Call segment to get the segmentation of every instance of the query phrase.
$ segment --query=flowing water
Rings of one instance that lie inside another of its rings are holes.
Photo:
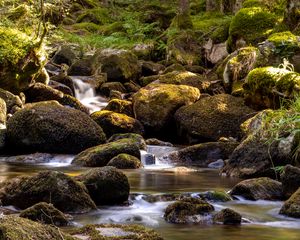
[[[288,218],[279,215],[278,211],[284,202],[264,201],[248,201],[241,198],[225,203],[213,203],[216,210],[229,207],[239,212],[247,221],[240,226],[235,226],[187,224],[180,225],[170,224],[164,221],[163,214],[165,209],[170,202],[159,201],[151,202],[146,201],[148,196],[168,194],[187,194],[196,196],[201,192],[216,190],[229,190],[241,180],[219,176],[218,170],[205,169],[174,168],[170,162],[165,161],[163,155],[179,148],[167,147],[148,146],[148,152],[142,152],[142,162],[147,154],[155,156],[155,164],[147,165],[143,169],[133,170],[123,170],[129,180],[131,187],[131,205],[127,206],[100,207],[95,211],[85,214],[74,216],[73,225],[80,226],[90,223],[121,223],[128,224],[135,223],[154,228],[167,240],[193,240],[198,239],[221,240],[300,240],[300,220]],[[76,167],[70,164],[74,156],[69,155],[36,154],[28,156],[9,157],[5,156],[0,157],[0,182],[21,175],[31,175],[37,172],[48,169],[61,171],[74,177],[87,169]],[[73,78],[77,89],[76,96],[90,107],[91,112],[102,108],[107,101],[100,97],[95,96],[95,92],[90,90],[83,78]]]

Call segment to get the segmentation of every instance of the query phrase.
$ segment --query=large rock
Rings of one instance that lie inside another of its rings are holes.
[[[221,137],[231,137],[239,139],[243,136],[239,126],[243,122],[254,114],[255,111],[244,105],[243,99],[224,94],[220,94],[214,96],[202,98],[197,102],[189,106],[182,107],[176,112],[175,117],[178,127],[180,135],[188,139],[195,139],[199,141],[208,140],[216,141]]]
[[[141,150],[147,150],[147,144],[142,136],[138,134],[132,133],[127,133],[123,134],[115,134],[108,139],[107,141],[109,142],[113,142],[121,139],[128,138],[130,139],[138,145]]]
[[[225,208],[227,209],[222,209],[221,211],[214,215],[213,220],[213,222],[218,223],[222,223],[225,225],[237,225],[241,224],[242,217],[240,214],[229,208]]]
[[[142,167],[141,160],[135,157],[128,154],[120,154],[110,160],[107,165],[107,166],[111,166],[115,167],[119,169],[136,169]]]
[[[231,195],[238,195],[250,200],[280,200],[283,198],[282,191],[282,184],[279,182],[271,179],[269,178],[263,177],[261,178],[257,178],[245,180],[235,185],[231,191]]]
[[[79,213],[87,212],[96,208],[95,204],[87,193],[85,188],[70,177],[61,172],[53,171],[44,171],[30,177],[18,177],[3,183],[0,190],[0,199],[3,205],[12,205],[22,209],[27,208],[39,202],[45,202],[53,204],[58,209],[64,212]]]
[[[32,239],[51,240],[55,239],[76,240],[71,236],[61,232],[59,229],[48,225],[44,225],[27,219],[12,215],[10,216],[5,216],[0,218],[0,239],[5,240],[28,239]]]
[[[71,47],[72,46],[66,45],[62,45],[55,54],[52,59],[53,62],[60,65],[61,64],[67,64],[69,66],[76,60],[76,56],[74,52]]]
[[[289,70],[284,68],[265,67],[263,68],[257,68],[253,70],[249,73],[243,86],[244,90],[244,96],[246,104],[251,106],[256,109],[275,108],[281,108],[281,100],[284,99],[294,100],[300,91],[300,74]]]
[[[55,102],[41,102],[32,105],[21,110],[14,114],[7,122],[7,140],[10,148],[16,150],[26,152],[30,152],[38,151],[43,152],[66,153],[77,153],[85,149],[105,142],[106,138],[100,126],[99,126],[86,114],[80,111],[73,109],[64,107]]]
[[[15,95],[10,92],[0,88],[0,98],[1,98],[6,102],[7,114],[12,114],[18,110],[19,110],[24,107],[23,106],[24,102],[23,101],[21,101],[25,99],[21,99],[20,96]]]
[[[133,96],[133,105],[134,113],[137,119],[143,124],[145,128],[151,129],[151,131],[158,132],[167,127],[172,123],[173,116],[176,110],[182,106],[191,104],[198,100],[200,93],[198,89],[193,87],[181,85],[163,84],[151,84],[144,88],[143,88]]]
[[[25,218],[42,223],[47,224],[52,224],[56,226],[65,226],[68,224],[68,220],[64,214],[53,206],[52,204],[49,204],[45,202],[40,202],[22,211],[19,216]]]
[[[109,101],[107,105],[103,110],[113,111],[113,112],[125,114],[131,117],[133,117],[133,110],[132,103],[131,101],[115,99],[113,99]]]
[[[0,50],[1,54],[0,59],[0,87],[13,93],[17,94],[25,90],[34,83],[35,79],[39,74],[41,72],[46,59],[45,57],[45,53],[42,47],[38,50],[37,46],[38,42],[32,39],[25,34],[17,30],[12,28],[0,27],[1,43]]]
[[[109,49],[105,49],[100,52],[94,54],[96,55],[94,56],[101,65],[101,72],[107,73],[107,77],[108,81],[114,81],[127,82],[130,80],[136,80],[140,76],[141,72],[141,67],[136,56],[132,53],[128,51],[123,50]]]
[[[164,156],[164,158],[168,159],[172,164],[176,164],[181,165],[190,166],[207,167],[209,163],[213,162],[220,159],[224,160],[228,158],[235,148],[238,146],[238,142],[216,142],[204,143],[191,146],[185,148],[180,150],[176,151]]]
[[[283,214],[289,216],[289,217],[300,218],[300,188],[298,188],[298,189],[284,204],[280,210],[280,214]]]
[[[167,222],[174,223],[205,223],[209,221],[209,217],[206,216],[215,209],[214,208],[214,207],[206,201],[195,198],[186,198],[184,199],[171,204],[166,208],[165,212],[164,217]]]
[[[126,153],[130,155],[132,155],[138,158],[140,158],[140,153],[139,146],[136,142],[136,141],[126,138],[125,139],[121,139],[116,141],[107,143],[105,144],[90,148],[80,153],[76,156],[72,162],[72,164],[79,165],[79,166],[96,167],[102,167],[106,165],[112,158],[122,153]]]
[[[92,119],[102,128],[108,138],[115,134],[122,133],[134,133],[142,135],[144,134],[144,129],[142,124],[137,120],[124,114],[114,112],[105,110],[101,110],[101,111],[94,112],[91,116]]]
[[[92,169],[78,176],[76,179],[80,181],[85,185],[88,190],[89,194],[94,201],[98,205],[108,205],[121,204],[128,200],[130,187],[128,180],[125,174],[114,167],[106,166],[108,167],[96,168]]]
[[[283,189],[283,193],[287,199],[289,197],[300,187],[300,168],[295,167],[291,165],[286,165],[280,177],[281,179]]]

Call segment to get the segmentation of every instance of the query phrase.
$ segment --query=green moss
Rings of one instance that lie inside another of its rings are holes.
[[[174,17],[170,26],[171,28],[175,28],[179,30],[189,29],[193,29],[193,23],[192,21],[189,13],[181,13],[183,14],[178,14],[178,15]]]
[[[274,13],[269,12],[264,9],[260,7],[253,7],[249,8],[244,8],[239,11],[235,16],[230,24],[229,35],[228,50],[233,51],[236,47],[236,41],[243,39],[248,45],[252,44],[256,44],[261,41],[262,41],[272,33],[273,29],[280,20]]]
[[[247,0],[243,2],[243,8],[256,7],[260,7],[264,8],[269,11],[273,12],[277,14],[281,14],[281,16],[284,12],[286,7],[286,4],[287,0]]]
[[[79,23],[82,22],[92,22],[96,24],[103,24],[108,23],[111,21],[108,10],[104,8],[95,8],[91,9],[87,9],[80,15],[78,17],[76,21]]]
[[[75,30],[87,30],[88,32],[95,33],[99,31],[100,27],[100,26],[92,22],[80,22],[82,23],[77,23],[72,25],[72,28]]]
[[[136,169],[141,167],[142,166],[141,161],[137,158],[128,154],[120,154],[110,160],[107,165],[108,166],[113,166],[119,169]]]

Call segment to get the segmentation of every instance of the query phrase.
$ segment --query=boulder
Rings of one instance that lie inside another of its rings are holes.
[[[6,181],[1,185],[0,194],[0,199],[3,205],[12,205],[21,209],[27,208],[37,203],[44,202],[50,203],[60,211],[74,213],[84,213],[96,208],[95,204],[87,193],[85,188],[82,185],[75,181],[70,177],[61,172],[53,171],[44,171],[30,177],[19,177]]]
[[[154,138],[150,138],[145,141],[147,145],[163,146],[173,147],[173,144],[169,142],[162,141],[158,139]]]
[[[193,87],[181,85],[163,84],[151,84],[143,88],[133,96],[133,107],[134,113],[137,119],[143,124],[147,132],[147,128],[154,132],[159,132],[164,128],[169,127],[172,122],[175,111],[182,106],[191,104],[195,102],[199,98],[200,94],[199,90]]]
[[[67,86],[58,82],[51,80],[49,82],[49,86],[54,89],[62,92],[65,94],[67,94],[71,96],[74,96],[74,92],[72,92],[72,90]]]
[[[126,114],[127,116],[134,117],[133,112],[132,102],[130,101],[117,99],[113,99],[109,101],[107,105],[103,110],[105,110],[112,111],[117,113]]]
[[[128,138],[130,139],[138,145],[141,150],[147,150],[147,145],[144,139],[141,135],[133,133],[126,133],[124,134],[115,134],[108,139],[108,142],[113,142],[121,139]]]
[[[125,174],[114,167],[108,166],[106,167],[98,168],[94,168],[76,177],[76,179],[84,184],[88,190],[89,194],[93,200],[97,205],[110,205],[121,204],[128,200],[130,187],[128,180]]]
[[[126,89],[122,83],[118,82],[105,82],[107,83],[103,83],[100,87],[99,90],[98,90],[101,95],[105,95],[103,96],[109,97],[111,93],[113,90],[118,91],[121,93],[126,93]]]
[[[43,48],[38,48],[38,41],[32,39],[25,34],[13,28],[0,27],[1,42],[0,53],[1,51],[0,62],[0,87],[15,94],[19,94],[21,92],[25,90],[32,85],[42,69],[46,59],[45,52]]]
[[[67,234],[63,233],[57,228],[32,221],[28,219],[15,216],[14,214],[10,216],[5,216],[0,218],[0,239],[6,240],[27,239],[39,239],[48,240],[59,239],[74,240],[76,239]]]
[[[295,100],[297,95],[300,91],[300,74],[289,70],[286,68],[264,67],[262,68],[257,68],[251,71],[248,75],[243,86],[244,92],[245,103],[258,110],[269,108],[277,109],[281,107],[281,103],[282,99]]]
[[[128,154],[119,154],[113,158],[108,162],[107,166],[111,166],[115,167],[119,169],[137,169],[142,167],[142,165],[141,160],[135,157]]]
[[[106,165],[112,158],[122,153],[125,153],[136,157],[140,159],[140,152],[138,144],[133,140],[126,138],[125,139],[121,139],[113,142],[111,142],[101,145],[96,146],[88,149],[76,155],[72,162],[72,164],[81,166],[92,167],[102,167]]]
[[[233,141],[227,142],[211,142],[199,144],[187,147],[177,151],[169,153],[163,157],[166,158],[173,164],[188,166],[207,167],[210,163],[215,161],[219,159],[227,159],[238,145],[238,143]]]
[[[226,209],[223,209],[219,212],[213,216],[213,222],[216,223],[221,223],[225,225],[240,225],[241,223],[242,217],[240,214],[229,208],[224,208]]]
[[[129,51],[112,49],[105,49],[100,52],[96,52],[94,56],[101,65],[101,72],[107,73],[107,77],[108,81],[112,81],[127,82],[130,80],[136,80],[140,76],[141,72],[141,67],[138,61],[138,59],[134,54]]]
[[[183,199],[175,202],[169,205],[166,209],[164,214],[164,218],[167,222],[174,223],[205,223],[209,222],[209,218],[208,214],[214,210],[214,207],[206,201],[195,198],[185,198]]]
[[[77,228],[71,231],[70,234],[77,239],[127,239],[144,240],[148,239],[155,240],[163,240],[163,238],[153,230],[145,227],[141,225],[125,224],[127,225],[111,224],[98,224],[96,225],[88,225],[81,228]]]
[[[142,69],[142,76],[147,76],[156,75],[160,73],[165,69],[164,65],[157,63],[155,63],[151,61],[142,61],[140,62]]]
[[[122,133],[134,133],[142,135],[144,134],[144,129],[141,123],[137,120],[124,114],[114,112],[105,110],[100,110],[102,111],[98,111],[91,114],[91,118],[102,128],[108,138],[115,134]]]
[[[69,66],[71,66],[74,61],[76,60],[76,56],[74,52],[71,47],[72,46],[67,45],[63,45],[59,47],[59,48],[55,54],[52,58],[52,61],[57,64],[66,64]]]
[[[56,226],[65,226],[68,224],[68,220],[64,214],[59,210],[52,205],[45,202],[40,202],[22,211],[21,212],[19,216],[23,218],[26,218],[31,220],[34,221],[46,224],[52,224]]]
[[[1,98],[5,101],[7,110],[7,114],[12,114],[18,110],[21,110],[19,109],[23,108],[24,100],[22,97],[15,95],[10,92],[0,88],[0,98]]]
[[[280,210],[280,212],[279,213],[287,216],[296,218],[300,218],[300,188],[298,188],[298,189],[284,204]]]
[[[72,78],[66,75],[67,74],[63,72],[57,75],[53,75],[50,79],[51,80],[62,84],[70,88],[72,92],[73,95],[75,95],[75,89],[74,84]]]
[[[197,102],[191,105],[182,107],[175,113],[175,117],[179,132],[179,135],[188,139],[194,139],[197,141],[216,141],[222,137],[231,137],[239,139],[243,136],[239,126],[243,122],[249,118],[254,114],[254,110],[244,105],[243,99],[224,94],[220,94],[214,96],[202,98]]]
[[[280,177],[282,183],[283,193],[286,198],[289,198],[300,186],[300,168],[292,166],[293,165],[286,165],[284,168],[282,173]]]
[[[231,191],[231,195],[238,195],[250,200],[280,200],[283,198],[282,191],[282,185],[280,182],[264,177],[260,177],[262,178],[257,178],[245,180],[235,185]]]
[[[106,138],[100,126],[99,126],[86,114],[78,110],[64,107],[54,101],[50,102],[42,102],[34,104],[23,109],[14,114],[7,122],[7,140],[9,148],[12,149],[24,152],[32,152],[36,151],[58,153],[77,153],[85,149],[105,142]]]
[[[6,103],[0,96],[0,129],[2,129],[6,128],[6,120],[7,110]]]
[[[209,191],[202,193],[199,194],[201,199],[203,199],[207,201],[220,202],[227,202],[233,200],[233,199],[229,194],[224,191],[219,191],[215,190],[217,191]]]
[[[94,75],[97,71],[98,67],[99,67],[92,56],[87,56],[83,58],[75,61],[74,62],[70,67],[68,70],[68,75],[73,76],[89,76]]]

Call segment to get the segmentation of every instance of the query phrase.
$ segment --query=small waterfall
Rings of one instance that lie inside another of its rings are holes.
[[[107,99],[103,97],[99,96],[96,95],[95,87],[88,81],[91,80],[87,77],[79,76],[74,77],[73,75],[72,79],[74,84],[75,90],[75,97],[85,106],[90,110],[90,113],[101,110],[103,108],[107,105]]]

